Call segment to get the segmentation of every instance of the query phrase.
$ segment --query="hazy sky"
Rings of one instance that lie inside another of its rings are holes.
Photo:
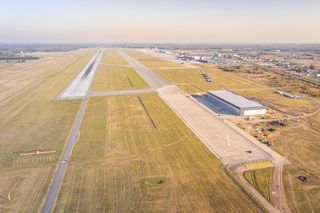
[[[78,0],[0,0],[0,42],[162,42],[179,42],[183,43],[196,42],[243,42],[250,43],[269,42],[273,43],[282,42],[290,43],[295,42],[320,43],[320,0],[191,0]]]

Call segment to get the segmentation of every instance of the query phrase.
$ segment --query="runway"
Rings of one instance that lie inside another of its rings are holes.
[[[103,54],[103,50],[99,50],[97,53],[86,66],[76,77],[68,86],[58,97],[57,100],[64,100],[81,99],[86,96],[92,81],[94,77],[101,58]]]

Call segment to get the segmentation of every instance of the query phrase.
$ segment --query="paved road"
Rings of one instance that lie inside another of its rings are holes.
[[[61,182],[64,173],[72,151],[74,144],[77,142],[79,134],[78,132],[85,110],[87,102],[87,100],[83,100],[81,104],[80,109],[77,116],[75,121],[74,122],[71,132],[62,156],[54,177],[53,181],[51,185],[44,204],[42,211],[44,213],[50,213],[57,195]]]
[[[140,94],[144,94],[149,93],[156,92],[156,88],[147,88],[143,89],[139,89],[123,90],[119,90],[101,91],[91,91],[89,92],[89,96],[96,96],[94,97],[103,96],[112,96],[127,95]]]
[[[99,63],[103,65],[113,66],[122,67],[126,67],[130,68],[132,66],[128,65],[117,64],[105,63]]]
[[[65,89],[58,97],[57,99],[60,100],[64,100],[81,99],[85,97],[89,89],[93,79],[94,79],[95,73],[99,64],[101,58],[103,54],[103,50],[99,50],[97,53],[86,66],[76,77]]]
[[[42,213],[50,213],[52,209],[58,193],[64,173],[66,168],[74,146],[78,140],[79,134],[79,128],[84,115],[87,103],[89,92],[88,94],[88,90],[92,87],[93,78],[101,58],[102,52],[99,51],[95,57],[88,63],[90,64],[94,60],[96,60],[90,72],[91,78],[90,76],[90,81],[86,80],[86,90],[81,90],[81,93],[84,93],[84,96],[81,96],[82,100],[80,108],[76,118],[74,122],[67,142],[60,160],[60,162],[54,175],[54,178],[52,182],[44,204],[42,211]],[[83,71],[75,78],[77,79],[85,74]]]
[[[243,175],[243,174],[245,171],[249,171],[244,167],[246,166],[240,166],[233,169],[232,170],[236,176],[249,191],[268,211],[269,212],[275,213],[279,213],[280,211],[276,208],[270,204],[270,202],[263,197],[245,178]]]
[[[150,87],[155,88],[160,88],[166,85],[170,85],[171,83],[157,74],[151,69],[146,67],[133,58],[123,51],[119,51],[119,54],[128,62],[130,66],[134,68],[139,75],[148,83]]]

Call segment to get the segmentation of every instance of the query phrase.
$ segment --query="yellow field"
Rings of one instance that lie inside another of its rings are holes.
[[[270,202],[273,200],[271,200],[272,184],[272,176],[273,168],[267,168],[263,169],[249,171],[244,172],[244,176],[249,183],[259,192]]]
[[[150,55],[137,50],[126,50],[127,53],[134,58],[147,67],[153,68],[153,69],[166,67],[170,68],[171,67],[181,67],[181,65],[174,63],[170,61],[161,59]]]
[[[122,56],[116,51],[118,50],[108,49],[104,51],[104,54],[101,60],[102,63],[104,63],[118,65],[126,65],[128,64],[126,60],[122,58]]]
[[[224,174],[219,162],[211,153],[156,94],[140,95],[140,97],[151,117],[148,116],[137,96],[125,96],[98,98],[90,98],[80,132],[80,139],[75,148],[66,173],[54,212],[92,211],[125,212],[210,212],[214,211],[221,212],[253,212],[254,210],[251,206]],[[152,125],[151,118],[156,126]]]
[[[0,183],[0,212],[33,212],[38,211],[42,208],[41,204],[46,194],[49,184],[50,179],[49,174],[52,175],[53,168],[52,166],[48,167],[49,166],[43,167],[39,166],[36,168],[12,169],[3,171],[5,170],[0,171],[1,180]]]
[[[301,126],[297,126],[296,128],[284,128],[284,130],[277,133],[277,142],[273,148],[282,154],[288,157],[293,164],[285,167],[284,174],[285,188],[290,207],[295,211],[318,212],[320,211],[320,207],[319,203],[320,199],[320,136],[319,132],[320,124],[320,114],[318,114],[310,118]],[[308,182],[302,182],[297,177],[299,176],[305,176],[308,178]]]
[[[43,80],[19,95],[0,107],[0,174],[1,178],[0,185],[0,213],[4,208],[5,212],[34,212],[39,211],[50,180],[51,180],[52,171],[56,164],[59,157],[80,104],[80,101],[59,102],[53,100],[71,79],[85,66],[95,53],[95,50],[82,50],[78,51],[69,52],[68,61],[63,57],[55,57],[53,53],[50,64],[56,62],[56,66],[50,67],[41,67]],[[43,148],[57,151],[53,154],[45,154],[26,156],[20,156],[12,152],[34,149]],[[12,199],[9,201],[3,198],[7,193],[11,194]],[[21,70],[16,70],[22,76],[25,70],[21,66]],[[15,89],[13,88],[10,94],[14,94]],[[11,75],[6,80],[11,81]],[[35,61],[35,67],[39,66]],[[40,71],[35,70],[36,74]]]
[[[138,75],[134,69],[127,67],[113,66],[101,64],[99,67],[93,86],[93,90],[117,90],[134,89],[147,88],[148,86],[146,82]]]
[[[298,212],[316,212],[320,211],[320,207],[319,203],[320,199],[320,148],[320,136],[319,132],[320,126],[320,115],[319,114],[307,119],[295,127],[287,127],[277,131],[273,137],[276,141],[272,147],[281,154],[287,157],[293,164],[284,168],[284,180],[288,203],[292,210]],[[255,81],[247,79],[232,73],[220,71],[214,66],[201,65],[200,67],[210,74],[214,78],[214,83],[201,83],[202,79],[197,69],[158,69],[157,73],[169,80],[175,83],[181,88],[188,93],[204,92],[210,90],[223,89],[227,89],[249,98],[253,98],[269,106],[286,113],[294,115],[301,115],[315,111],[317,107],[314,102],[304,99],[289,99],[276,94],[276,89]],[[308,182],[302,182],[296,178],[299,176],[304,176],[308,177]],[[268,180],[263,174],[259,174],[260,179]],[[266,184],[258,187],[265,188]],[[319,103],[319,99],[313,99]]]

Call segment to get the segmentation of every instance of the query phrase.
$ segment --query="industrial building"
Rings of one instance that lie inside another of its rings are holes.
[[[209,91],[208,94],[208,99],[214,103],[219,105],[223,107],[227,110],[232,112],[236,115],[244,116],[255,115],[264,115],[266,112],[266,107],[260,104],[250,100],[226,90],[220,90],[216,91]]]

